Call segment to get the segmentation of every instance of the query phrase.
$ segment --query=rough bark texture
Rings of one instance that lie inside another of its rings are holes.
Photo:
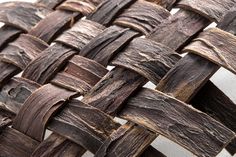
[[[6,3],[1,3],[0,6],[0,21],[7,24],[21,29],[25,31],[27,31],[31,29],[34,26],[42,19],[51,12],[51,11],[44,7],[39,5],[31,4],[33,3],[17,2],[10,2]]]
[[[235,55],[236,53],[235,48],[236,50],[236,40],[235,36],[231,34],[221,30],[217,28],[213,28],[203,32],[195,39],[193,41],[191,44],[184,48],[183,52],[190,52],[202,56],[215,63],[222,66],[231,71],[236,74],[236,64],[235,66],[236,59]]]
[[[118,16],[114,22],[114,24],[115,24],[126,27],[133,28],[133,29],[143,33],[143,34],[147,35],[151,31],[157,26],[161,23],[162,20],[167,18],[170,14],[168,11],[158,5],[155,5],[152,3],[147,2],[142,0],[138,0],[137,2],[132,5],[127,9],[120,15]]]
[[[197,156],[214,157],[225,147],[234,155],[236,149],[235,134],[235,104],[219,89],[208,80],[216,71],[222,65],[235,73],[235,36],[229,34],[234,34],[234,12],[235,0],[201,0],[197,1],[183,0],[179,1],[173,0],[116,0],[39,0],[35,3],[19,3],[13,2],[0,4],[0,19],[4,22],[4,27],[0,28],[0,120],[0,156],[7,157],[17,156],[22,157],[34,156],[81,157],[87,149],[97,156],[116,157],[138,156],[145,157],[163,157],[164,155],[150,145],[159,133],[189,150]],[[205,30],[211,20],[220,21],[219,29]],[[159,91],[141,88],[148,81],[155,83]],[[122,125],[113,120],[114,116],[129,119],[126,124]],[[46,128],[51,129],[53,133],[47,139],[43,139]],[[182,8],[172,16],[168,11],[177,6]],[[194,47],[198,46],[194,54],[182,50]],[[188,53],[183,59],[174,51]],[[106,65],[116,65],[111,71],[106,70]],[[13,77],[23,70],[23,77]],[[193,106],[184,103],[189,101]],[[72,98],[80,96],[77,100]]]
[[[169,138],[170,138],[188,149],[198,156],[215,156],[227,145],[229,141],[235,137],[234,133],[220,123],[216,121],[209,116],[196,110],[189,106],[181,102],[162,93],[148,89],[142,89],[140,92],[128,101],[126,105],[124,110],[122,110],[119,116],[145,126],[158,133],[160,133]]]
[[[165,46],[147,39],[137,38],[130,43],[124,51],[125,52],[120,52],[117,56],[112,62],[112,64],[117,65],[133,70],[142,75],[155,84],[157,84],[160,80],[174,65],[180,58],[180,56],[172,50]]]
[[[226,12],[232,8],[236,6],[235,4],[236,2],[235,0],[197,0],[199,1],[193,0],[181,0],[178,4],[179,7],[186,9],[195,11],[195,12],[199,13],[207,18],[216,22],[219,22]]]
[[[31,137],[36,140],[41,141],[43,140],[45,131],[45,127],[48,121],[52,114],[62,107],[65,102],[71,98],[69,97],[75,96],[76,93],[63,89],[57,87],[49,84],[40,88],[34,92],[32,94],[30,97],[28,97],[23,106],[20,110],[15,119],[12,127]]]
[[[115,26],[113,26],[106,29],[99,35],[93,39],[92,39],[90,43],[89,43],[81,50],[80,55],[92,59],[101,64],[105,66],[108,64],[111,59],[135,37],[139,34],[129,29],[125,29],[121,27]]]

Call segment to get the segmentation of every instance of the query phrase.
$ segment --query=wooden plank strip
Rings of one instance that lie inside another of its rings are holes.
[[[31,29],[28,33],[29,34],[38,38],[48,43],[50,43],[62,32],[64,32],[64,30],[70,27],[73,23],[79,16],[79,14],[77,13],[68,12],[64,11],[54,11],[45,18],[40,21],[36,26]]]
[[[47,138],[47,139],[42,142],[32,154],[31,156],[34,157],[50,157],[54,156],[69,157],[78,157],[82,156],[85,152],[86,150],[80,146],[72,142],[61,136],[57,134],[54,133]]]
[[[104,67],[98,63],[92,60],[82,57],[78,55],[75,55],[68,63],[64,71],[65,72],[82,80],[89,84],[90,86],[94,86],[99,80],[107,74],[108,70]]]
[[[32,60],[40,53],[48,47],[48,44],[37,38],[27,34],[21,34],[20,37],[13,42],[8,44],[8,45],[0,54],[0,60],[1,60],[8,63],[13,64],[22,69],[24,69],[29,63]]]
[[[139,87],[140,87],[146,83],[147,81],[146,79],[135,72],[131,71],[127,69],[117,67],[111,71],[104,77],[91,89],[89,93],[85,95],[82,101],[99,109],[110,115],[116,115],[117,111],[121,109],[124,101]]]
[[[94,157],[108,157],[117,156],[118,153],[120,157],[121,156],[126,157],[130,157],[139,156],[147,146],[151,144],[151,143],[155,138],[156,137],[154,133],[134,124],[132,124],[128,123],[120,127],[109,136],[109,137],[99,149],[96,153]],[[132,141],[137,141],[135,142],[130,142]],[[143,142],[138,142],[138,141],[142,141]]]
[[[2,104],[1,110],[2,109],[8,110],[10,112],[14,114],[17,114],[19,111],[21,107],[24,102],[36,89],[40,87],[38,84],[29,80],[21,78],[13,78],[6,84],[1,88],[0,93],[0,101]]]
[[[105,27],[95,22],[87,20],[80,20],[70,29],[69,30],[64,32],[60,37],[56,39],[56,41],[62,43],[78,50],[80,50],[86,45],[94,38],[101,33],[102,33],[103,29],[105,29]]]
[[[189,150],[199,157],[212,157],[217,155],[235,136],[233,132],[220,123],[216,121],[209,116],[203,113],[198,111],[178,100],[168,96],[160,92],[148,89],[142,89],[133,97],[128,100],[126,105],[119,115],[121,117],[147,127],[152,130],[165,136],[174,141],[178,143],[182,146]]]
[[[53,114],[55,112],[64,105],[66,101],[70,99],[70,97],[75,96],[75,94],[77,93],[60,88],[59,88],[50,84],[48,84],[43,86],[37,90],[30,96],[27,99],[14,120],[13,124],[13,128],[14,128],[31,137],[36,140],[41,141],[43,140],[45,131],[46,124]]]
[[[137,1],[137,2],[133,4],[128,8],[126,9],[115,19],[114,24],[119,25],[125,27],[131,28],[142,33],[142,34],[146,35],[152,31],[157,25],[161,23],[162,20],[167,18],[170,14],[167,10],[160,6],[146,1],[140,0]]]
[[[199,13],[209,19],[216,22],[219,22],[226,12],[228,11],[236,5],[236,1],[234,0],[182,0],[177,3],[178,8],[179,7],[187,10],[191,10],[197,13]]]
[[[175,52],[167,47],[159,43],[154,42],[151,40],[143,38],[136,38],[128,45],[124,51],[119,53],[114,59],[111,64],[117,65],[133,70],[138,73],[145,77],[149,80],[155,84],[157,84],[160,80],[175,64],[181,57]]]
[[[21,133],[14,129],[10,128],[5,128],[0,135],[0,144],[1,156],[8,157],[23,157],[30,156],[39,143],[31,138]]]
[[[87,16],[87,19],[97,22],[103,25],[108,26],[116,17],[122,10],[128,7],[137,0],[115,0],[109,1],[111,0],[105,0],[97,7],[96,12],[93,13]]]
[[[202,30],[204,28],[210,23],[208,19],[206,19],[199,15],[195,13],[188,11],[183,10],[179,10],[177,13],[171,16],[156,27],[151,34],[146,37],[150,39],[163,44],[174,50],[180,49],[189,41],[193,38],[195,34]]]
[[[17,28],[21,29],[27,32],[29,30],[34,26],[42,19],[52,11],[42,6],[36,4],[23,2],[7,2],[5,3],[1,3],[0,6],[0,22],[2,22],[8,25],[13,26]]]
[[[185,102],[189,102],[191,99],[199,90],[209,79],[219,68],[218,65],[214,64],[203,58],[194,54],[188,54],[179,61],[162,79],[158,84],[156,89],[162,92],[172,96],[180,100]]]
[[[117,129],[120,125],[114,121],[111,117],[105,114],[98,109],[83,103],[77,100],[72,100],[63,110],[62,112],[53,117],[51,122],[50,122],[48,126],[50,130],[59,134],[74,142],[79,144],[93,153],[95,153],[106,139],[108,138],[111,133]]]
[[[57,6],[63,2],[64,1],[66,0],[37,0],[36,3],[43,5],[48,8],[53,9],[57,8],[55,7]]]
[[[193,40],[193,42],[184,48],[183,52],[188,52],[196,54],[201,56],[221,66],[222,66],[236,74],[236,63],[235,65],[236,59],[236,50],[235,52],[236,46],[236,37],[233,35],[217,28],[213,28],[205,31],[200,34],[197,38]]]
[[[11,42],[16,39],[19,35],[21,32],[22,34],[22,30],[9,26],[4,25],[4,26],[0,28],[0,36],[1,34],[0,43],[0,49],[2,49],[7,43]]]
[[[117,26],[111,26],[103,31],[102,33],[93,39],[81,50],[80,55],[94,60],[99,63],[105,66],[107,66],[108,62],[123,48],[135,37],[139,34],[135,32],[127,28],[127,29]]]
[[[44,84],[50,81],[61,68],[63,68],[63,67],[70,58],[72,56],[78,52],[74,51],[71,49],[60,44],[56,44],[52,46],[51,46],[44,51],[26,67],[22,75],[22,77],[23,77],[38,83],[40,84]]]
[[[85,16],[95,11],[96,10],[96,6],[92,1],[84,0],[76,1],[78,0],[66,0],[66,1],[61,4],[61,5],[57,7],[57,9],[66,10],[70,11],[79,12],[83,14]]]

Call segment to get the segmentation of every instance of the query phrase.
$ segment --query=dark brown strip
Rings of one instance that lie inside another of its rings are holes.
[[[199,90],[209,79],[219,68],[217,65],[201,57],[194,54],[188,54],[179,61],[165,76],[160,82],[157,86],[157,88],[156,89],[160,91],[176,98],[179,100],[186,102],[189,102],[191,99]]]
[[[63,110],[63,111],[55,116],[49,124],[49,129],[55,132],[56,132],[70,140],[75,142],[75,143],[79,144],[93,153],[95,153],[106,139],[108,138],[110,134],[114,131],[120,126],[118,123],[114,122],[112,118],[101,111],[93,107],[83,103],[77,100],[72,100]]]
[[[173,7],[176,1],[177,0],[145,0],[147,1],[158,4],[159,5],[169,10],[171,10]]]
[[[37,148],[32,154],[31,156],[34,157],[78,157],[82,156],[85,152],[86,150],[80,146],[72,142],[61,136],[57,134],[54,133],[51,135],[41,143],[40,144]]]
[[[83,14],[85,16],[95,11],[96,10],[96,6],[90,1],[88,0],[79,0],[81,1],[75,0],[67,0],[59,6],[58,5],[57,9],[66,10],[70,11],[79,12]]]
[[[236,63],[235,65],[236,59],[235,55],[236,53],[236,37],[233,35],[227,32],[221,30],[217,28],[213,28],[205,31],[200,34],[197,38],[193,40],[193,42],[184,48],[183,52],[188,52],[196,54],[201,56],[221,66],[222,66],[236,74]]]
[[[209,19],[216,22],[219,22],[226,12],[228,11],[236,5],[236,1],[234,0],[181,0],[178,4],[177,2],[178,7],[188,10],[191,10],[197,13],[199,13]]]
[[[28,34],[39,38],[44,41],[48,43],[51,43],[58,35],[59,34],[72,25],[75,20],[79,15],[78,13],[74,13],[65,11],[54,11],[53,13],[49,14],[46,18],[41,20],[37,25],[30,30]]]
[[[207,26],[210,22],[206,19],[199,15],[189,11],[180,10],[175,14],[171,16],[156,27],[150,35],[148,35],[148,38],[157,42],[159,42],[165,45],[174,50],[176,50],[182,48],[186,43],[187,42],[192,39],[196,33],[197,33]]]
[[[1,35],[0,42],[0,49],[2,49],[7,43],[11,42],[17,38],[22,31],[19,29],[9,26],[4,25],[4,26],[0,28],[0,37]]]
[[[24,157],[31,156],[32,153],[39,143],[31,138],[21,133],[14,129],[10,128],[5,128],[0,135],[0,144],[1,156],[4,157]]]
[[[40,84],[44,84],[50,81],[55,75],[67,62],[70,58],[72,56],[78,52],[74,51],[71,49],[60,44],[56,44],[52,46],[51,46],[41,53],[40,56],[33,60],[25,69],[22,75],[22,77],[23,77],[38,83]]]
[[[182,146],[189,150],[199,157],[210,157],[215,156],[235,137],[234,133],[223,125],[204,113],[198,111],[178,100],[168,96],[160,92],[148,89],[141,89],[134,97],[130,98],[124,108],[119,115],[121,117],[147,127],[155,132],[160,133],[172,140],[178,143]]]
[[[38,53],[40,53],[48,47],[47,43],[46,43],[39,39],[33,36],[26,34],[21,34],[20,37],[13,42],[8,44],[8,45],[0,54],[0,59],[5,62],[12,64],[22,69],[23,69],[28,65],[31,60],[36,59],[34,58],[40,54]]]
[[[82,101],[85,103],[89,104],[111,115],[116,115],[117,111],[121,109],[124,101],[139,87],[140,87],[146,83],[147,81],[146,79],[135,72],[131,71],[127,69],[117,67],[111,71],[96,84],[91,90],[88,94],[86,94]]]
[[[21,2],[8,2],[6,3],[1,3],[0,6],[0,21],[8,25],[10,25],[23,30],[27,32],[29,30],[34,26],[42,19],[52,11],[40,5],[35,4],[31,3]]]
[[[88,83],[90,86],[94,86],[103,76],[107,74],[108,70],[104,67],[98,63],[94,61],[87,58],[82,57],[78,55],[75,55],[68,63],[64,71],[65,72]]]
[[[160,24],[162,20],[167,18],[170,14],[167,10],[160,6],[146,1],[140,0],[139,0],[136,2],[123,12],[123,13],[118,16],[114,22],[114,24],[116,24],[125,27],[131,28],[144,34],[145,35],[146,35],[151,32],[154,28]]]
[[[103,3],[102,3],[97,7],[96,12],[93,13],[88,16],[87,15],[87,19],[97,22],[103,25],[108,26],[116,17],[119,13],[136,1],[137,0],[104,0]]]
[[[107,66],[110,60],[135,37],[139,34],[135,32],[127,28],[127,29],[117,26],[111,26],[103,31],[102,33],[93,39],[81,50],[80,55],[84,56],[84,57],[92,59],[101,64],[105,66]]]
[[[65,101],[69,100],[70,97],[75,96],[76,93],[63,89],[57,87],[50,84],[48,84],[43,86],[34,92],[24,103],[19,112],[14,120],[13,124],[13,128],[14,128],[29,136],[38,141],[42,141],[44,137],[45,129],[47,123],[53,114],[55,112],[65,104]]]
[[[145,77],[149,80],[156,84],[160,81],[163,76],[170,70],[181,57],[175,52],[167,47],[161,44],[155,42],[148,39],[138,38],[136,38],[128,45],[124,51],[119,53],[116,58],[112,61],[112,64],[121,66],[134,71],[140,74]]]
[[[76,49],[80,51],[83,47],[89,43],[90,41],[91,40],[101,33],[105,27],[95,22],[87,20],[80,20],[70,29],[64,32],[60,37],[56,39],[56,41],[64,44]]]
[[[120,156],[127,157],[131,157],[138,156],[145,150],[146,146],[150,145],[151,143],[155,138],[156,137],[154,133],[134,124],[129,123],[122,126],[112,133],[109,137],[99,149],[96,153],[94,157],[108,157],[117,156],[118,153],[119,155]],[[143,141],[141,142],[130,142],[132,141]]]
[[[1,108],[7,110],[15,115],[18,113],[22,105],[25,101],[36,89],[40,87],[38,84],[29,80],[21,78],[12,78],[14,79],[10,79],[8,83],[1,88],[0,92],[0,96]]]
[[[91,88],[91,86],[86,82],[76,77],[71,75],[64,72],[62,73],[57,73],[57,74],[51,81],[52,84],[59,86],[66,89],[78,92],[78,93],[83,95],[88,92]]]
[[[57,8],[55,7],[57,6],[64,1],[66,0],[37,0],[37,3],[41,4],[48,8],[53,9]]]
[[[21,69],[14,65],[1,61],[0,62],[0,68],[1,66],[0,71],[0,87],[1,87],[6,84],[9,80],[11,78],[17,74],[20,73]]]

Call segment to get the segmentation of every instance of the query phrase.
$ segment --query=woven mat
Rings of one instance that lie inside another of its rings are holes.
[[[80,157],[88,150],[97,157],[163,157],[166,155],[150,145],[158,135],[162,135],[200,157],[214,157],[226,148],[233,156],[236,152],[236,104],[229,98],[208,79],[222,66],[236,75],[236,0],[99,0],[39,0],[35,3],[17,2],[0,3],[0,21],[5,24],[0,30],[0,157]],[[156,89],[150,89],[143,87],[149,81],[156,85]],[[116,121],[115,116],[128,121],[123,125]],[[204,29],[213,22],[218,23],[216,28]],[[172,15],[170,13],[171,8],[179,8],[178,12]],[[45,133],[47,129],[52,131],[51,135],[45,139]],[[115,66],[110,70],[106,70],[109,65]]]

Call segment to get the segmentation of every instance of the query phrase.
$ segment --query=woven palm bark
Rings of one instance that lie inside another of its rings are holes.
[[[220,153],[225,147],[232,155],[236,153],[236,104],[209,80],[214,73],[222,67],[236,74],[236,22],[236,0],[230,0],[86,0],[39,0],[35,3],[17,2],[0,3],[0,21],[5,24],[0,29],[0,147],[0,157],[80,157],[88,150],[97,157],[164,157],[165,155],[156,148],[152,147],[151,144],[160,134],[200,157],[213,157]],[[149,80],[156,85],[156,90],[143,87]],[[115,116],[127,120],[124,125],[114,120]],[[217,22],[217,28],[205,29],[211,22]],[[170,12],[172,8],[179,8],[178,12],[171,16]],[[53,131],[49,137],[44,137],[47,129]],[[115,66],[112,70],[106,70],[109,65]],[[183,58],[181,53],[187,53]]]

